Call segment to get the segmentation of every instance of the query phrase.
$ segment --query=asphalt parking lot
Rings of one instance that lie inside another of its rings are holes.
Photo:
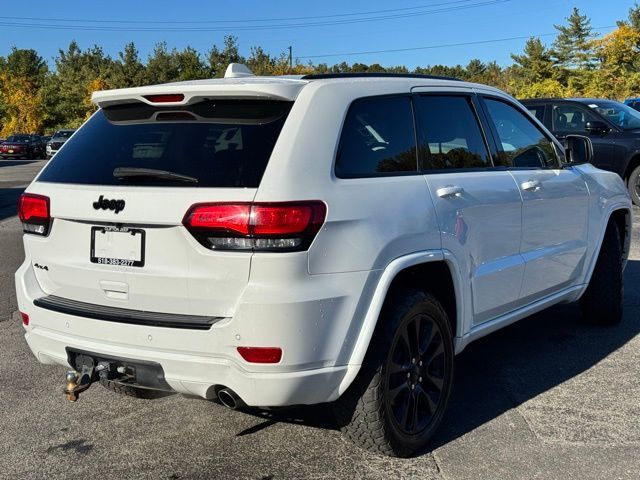
[[[325,407],[299,408],[292,411],[243,413],[229,410],[213,402],[177,395],[149,401],[124,398],[95,385],[77,403],[68,403],[62,392],[65,368],[40,365],[28,350],[16,309],[13,274],[23,259],[20,225],[15,216],[15,204],[20,192],[45,162],[0,161],[0,409],[0,478],[237,478],[260,479],[301,478],[528,479],[637,479],[640,475],[640,230],[640,210],[636,209],[632,255],[626,271],[625,318],[620,326],[613,328],[584,326],[574,305],[559,306],[518,323],[469,346],[457,359],[457,373],[451,405],[431,452],[409,460],[383,458],[360,450],[342,439]]]

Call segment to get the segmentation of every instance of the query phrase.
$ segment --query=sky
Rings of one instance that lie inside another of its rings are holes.
[[[398,0],[391,2],[384,0],[326,0],[311,2],[283,0],[243,0],[227,1],[183,0],[177,1],[157,0],[113,0],[106,2],[30,0],[26,2],[3,0],[0,10],[0,55],[7,55],[12,47],[36,49],[52,66],[54,55],[75,39],[83,50],[97,44],[114,58],[127,42],[134,41],[142,59],[146,59],[157,42],[166,41],[170,48],[191,46],[204,55],[215,44],[221,46],[225,35],[237,36],[242,54],[248,55],[251,46],[259,45],[270,54],[278,55],[292,45],[294,58],[303,63],[335,63],[346,62],[379,63],[385,66],[402,65],[412,68],[431,64],[464,65],[475,57],[487,62],[494,60],[503,66],[511,64],[510,53],[520,53],[528,36],[539,36],[547,44],[553,42],[554,24],[562,24],[575,6],[588,15],[597,34],[604,34],[614,29],[616,20],[625,19],[634,0]]]

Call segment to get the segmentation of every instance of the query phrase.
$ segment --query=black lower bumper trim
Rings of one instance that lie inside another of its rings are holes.
[[[129,375],[134,376],[135,382],[130,384],[131,386],[166,391],[174,391],[166,381],[163,369],[159,363],[147,361],[100,354],[66,347],[67,359],[70,366],[78,371],[82,370],[83,363],[90,362],[93,369],[100,363],[112,364],[113,367],[121,367],[125,368]],[[117,377],[113,381],[119,383]]]
[[[198,330],[209,330],[213,324],[223,319],[223,317],[202,316],[153,312],[98,305],[67,299],[55,296],[46,296],[34,300],[34,305],[41,308],[61,313],[99,320],[139,325]]]

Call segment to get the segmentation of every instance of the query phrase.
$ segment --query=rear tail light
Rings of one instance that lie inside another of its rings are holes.
[[[51,222],[49,203],[49,197],[27,193],[21,195],[18,205],[18,215],[22,223],[24,232],[34,234],[45,236],[49,233]]]
[[[185,216],[183,224],[200,243],[208,248],[216,250],[290,251],[307,250],[323,224],[326,216],[326,206],[321,200],[289,203],[239,203],[235,204],[223,203],[199,204],[192,206]]]
[[[282,349],[278,347],[237,347],[237,350],[244,360],[251,363],[279,363],[282,357]]]
[[[20,312],[21,318],[22,318],[22,322],[24,326],[28,326],[29,324],[29,318],[28,314],[24,313],[25,312]]]

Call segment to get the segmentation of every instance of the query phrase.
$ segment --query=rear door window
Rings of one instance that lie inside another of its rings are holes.
[[[469,96],[437,95],[417,95],[415,98],[417,127],[419,139],[421,164],[422,170],[439,170],[492,167],[486,144]]]
[[[409,95],[395,96],[367,97],[355,100],[351,105],[347,114],[341,135],[336,161],[335,172],[337,177],[347,178],[381,176],[417,172],[416,144],[411,101]]]
[[[554,105],[552,111],[553,126],[552,130],[555,132],[573,132],[586,133],[586,122],[591,121],[598,120],[595,116],[585,108],[579,106],[569,105]]]
[[[140,102],[109,107],[99,110],[51,161],[38,180],[44,182],[98,185],[237,187],[256,188],[259,184],[274,146],[291,107],[292,102],[228,100],[207,100],[190,106],[170,107],[151,106]]]

